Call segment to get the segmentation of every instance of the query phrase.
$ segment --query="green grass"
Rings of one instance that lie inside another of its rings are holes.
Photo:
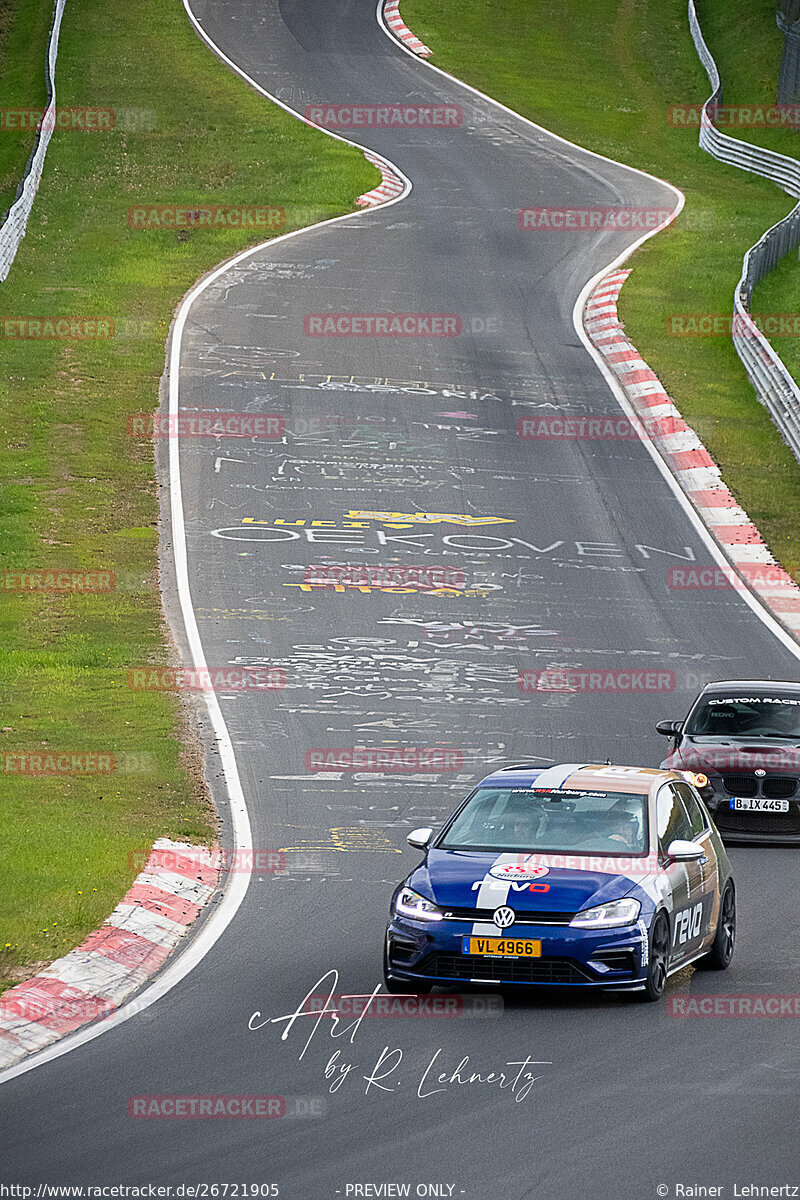
[[[134,441],[126,432],[127,415],[155,410],[165,339],[176,304],[198,276],[265,234],[229,231],[138,231],[127,227],[126,210],[137,203],[273,204],[286,208],[288,230],[355,208],[354,198],[379,182],[379,174],[360,153],[308,128],[252,92],[214,57],[192,32],[179,0],[139,0],[136,5],[109,5],[103,0],[70,0],[63,21],[57,78],[58,104],[139,108],[140,132],[54,133],[27,234],[2,293],[3,315],[94,315],[115,318],[119,335],[105,341],[3,341],[6,382],[1,401],[0,567],[20,569],[55,567],[113,570],[118,578],[115,592],[92,596],[1,593],[0,755],[52,751],[112,753],[120,764],[112,776],[39,778],[8,774],[0,757],[0,989],[78,943],[116,905],[135,873],[128,857],[162,835],[208,842],[216,829],[194,751],[185,749],[179,700],[168,694],[131,692],[126,670],[146,662],[170,661],[160,604],[156,564],[158,503],[151,443]],[[17,78],[39,78],[41,48],[31,37],[28,57],[13,64]]]
[[[797,252],[793,252],[784,257],[778,265],[754,290],[751,308],[754,313],[798,313],[798,295],[800,291],[800,268]],[[779,337],[775,336],[769,339],[795,380],[800,380],[800,337]]]
[[[433,62],[564,137],[672,182],[686,194],[686,209],[672,228],[645,244],[629,263],[634,269],[623,290],[619,309],[626,330],[717,461],[727,482],[786,569],[800,569],[800,468],[756,398],[730,341],[725,338],[680,338],[666,335],[666,318],[673,313],[730,313],[744,253],[768,227],[789,211],[793,202],[772,184],[716,162],[698,148],[696,131],[669,127],[665,115],[670,104],[702,104],[710,90],[688,31],[685,0],[591,0],[569,5],[553,0],[402,0],[402,18],[433,51]],[[701,0],[698,14],[726,84],[726,104],[773,99],[781,51],[773,0]],[[750,140],[796,154],[800,134],[780,129],[767,137],[755,132]],[[787,311],[798,307],[787,286],[780,300],[767,295],[759,289],[753,308]]]

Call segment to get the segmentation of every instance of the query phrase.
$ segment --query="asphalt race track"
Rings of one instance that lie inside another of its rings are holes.
[[[501,761],[659,763],[666,744],[652,729],[658,717],[679,717],[702,682],[727,677],[797,678],[797,660],[734,591],[670,591],[667,568],[712,558],[646,448],[637,440],[551,441],[518,438],[518,419],[543,414],[620,414],[617,402],[575,333],[571,310],[584,284],[633,240],[631,233],[520,231],[521,207],[621,205],[673,209],[674,193],[654,181],[553,139],[439,76],[388,41],[370,0],[200,0],[193,11],[210,38],[259,84],[299,112],[314,101],[461,105],[459,127],[340,130],[345,136],[390,158],[414,183],[403,202],[267,246],[222,275],[193,304],[182,343],[181,407],[283,417],[285,438],[248,441],[180,439],[191,592],[208,665],[273,667],[286,673],[284,688],[221,694],[258,847],[286,850],[286,870],[257,874],[225,935],[191,973],[153,1006],[89,1043],[3,1085],[1,1146],[6,1178],[27,1183],[276,1183],[286,1200],[332,1200],[361,1183],[439,1184],[456,1198],[652,1198],[659,1184],[690,1183],[784,1185],[796,1159],[798,1036],[792,1020],[681,1019],[625,996],[548,991],[506,999],[503,1017],[365,1019],[353,1033],[334,1040],[326,1023],[268,1024],[250,1031],[248,1021],[290,1014],[328,971],[339,971],[337,992],[368,994],[381,980],[382,936],[392,887],[419,858],[404,842],[410,828],[440,821],[473,781]],[[741,911],[738,953],[728,975],[688,971],[673,979],[669,992],[795,995],[800,985],[798,868],[794,850],[733,848]],[[287,1116],[273,1120],[147,1120],[128,1117],[129,1096],[263,1094],[287,1097]],[[518,671],[567,666],[657,670],[674,682],[669,691],[628,695],[519,691]],[[448,773],[309,772],[309,751],[353,747],[444,747],[458,752]],[[305,333],[309,313],[453,313],[462,332],[444,337],[317,337]],[[307,569],[336,563],[450,569],[459,594],[316,588]],[[533,1086],[445,1082],[468,1055],[462,1076],[532,1060]],[[421,522],[418,513],[473,518]]]

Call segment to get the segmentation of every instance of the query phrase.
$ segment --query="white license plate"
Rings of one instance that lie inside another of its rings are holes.
[[[781,799],[756,798],[735,798],[730,801],[730,807],[736,811],[763,812],[789,812],[789,800]]]

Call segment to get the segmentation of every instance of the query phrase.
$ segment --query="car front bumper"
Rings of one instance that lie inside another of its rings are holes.
[[[800,804],[795,800],[789,801],[789,810],[785,813],[765,813],[737,811],[731,808],[732,797],[724,792],[704,788],[701,793],[720,835],[726,843],[763,844],[767,843],[787,846],[800,845]]]
[[[394,915],[386,930],[386,969],[393,979],[410,983],[420,980],[445,986],[468,983],[622,988],[642,986],[646,974],[649,931],[644,921],[618,929],[585,931],[566,926],[527,924],[491,934],[473,934],[472,922],[464,921],[419,922]],[[490,956],[465,954],[462,950],[463,938],[468,935],[529,939],[541,941],[541,955],[537,957]]]

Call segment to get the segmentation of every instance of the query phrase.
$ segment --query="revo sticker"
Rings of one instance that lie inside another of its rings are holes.
[[[519,892],[527,890],[536,893],[544,893],[549,892],[551,885],[547,883],[535,882],[536,883],[518,882],[512,881],[508,886],[513,892]],[[470,890],[477,891],[488,882],[489,887],[499,888],[504,888],[506,885],[500,881],[491,880],[487,881],[474,881]]]
[[[684,944],[699,937],[702,925],[703,907],[702,901],[691,908],[686,908],[676,913],[674,921],[673,946]]]

